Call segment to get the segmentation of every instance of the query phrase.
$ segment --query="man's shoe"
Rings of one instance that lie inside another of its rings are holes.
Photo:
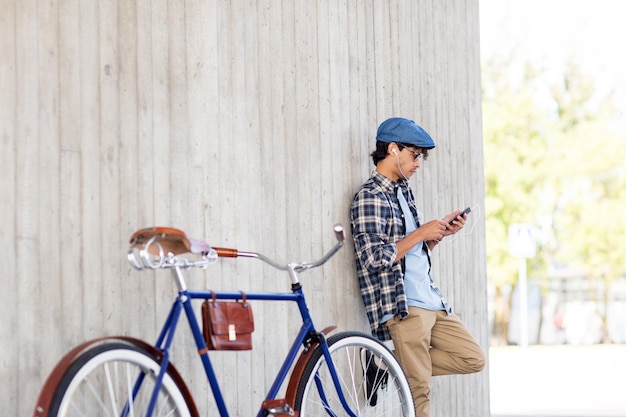
[[[377,403],[377,392],[380,387],[385,387],[388,379],[388,374],[386,366],[382,362],[379,366],[375,357],[366,349],[362,347],[361,352],[361,361],[365,378],[365,383],[366,399],[370,406],[375,406]]]

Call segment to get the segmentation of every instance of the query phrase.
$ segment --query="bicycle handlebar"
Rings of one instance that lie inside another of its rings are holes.
[[[345,239],[344,227],[340,224],[336,224],[333,228],[337,242],[329,251],[316,261],[310,262],[289,263],[285,265],[279,263],[259,253],[242,251],[230,248],[212,247],[206,242],[187,238],[185,233],[177,229],[162,227],[156,227],[138,230],[131,236],[128,257],[129,262],[136,270],[167,268],[182,268],[186,269],[195,267],[204,268],[216,262],[219,257],[228,257],[233,258],[240,257],[257,258],[277,269],[288,271],[293,274],[321,266],[325,263],[343,246]],[[202,255],[200,260],[191,260],[181,256],[188,253]]]

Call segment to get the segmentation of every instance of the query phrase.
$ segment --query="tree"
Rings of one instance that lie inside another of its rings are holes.
[[[598,311],[604,326],[603,333],[605,342],[611,341],[607,326],[607,308],[612,280],[624,276],[626,269],[626,246],[619,243],[626,241],[626,227],[618,214],[626,202],[626,176],[624,165],[626,158],[626,136],[616,128],[615,121],[617,115],[610,96],[600,100],[596,97],[594,80],[582,74],[575,65],[570,64],[560,83],[552,87],[552,96],[555,101],[559,134],[554,139],[555,148],[560,150],[558,170],[552,170],[547,184],[561,196],[555,210],[554,234],[560,244],[554,253],[555,261],[583,270],[588,279],[601,282],[603,290],[601,307]]]
[[[540,185],[547,176],[548,166],[545,157],[549,145],[547,132],[551,129],[553,123],[545,112],[536,105],[532,87],[537,79],[537,73],[528,65],[519,80],[510,80],[505,61],[495,59],[483,68],[483,101],[486,197],[487,256],[489,278],[495,290],[496,304],[493,335],[502,342],[507,340],[511,298],[518,279],[518,261],[508,253],[508,227],[515,223],[535,223],[536,203],[542,198]],[[509,296],[504,299],[507,288]]]
[[[509,255],[507,241],[508,227],[514,223],[532,223],[540,231],[537,256],[530,261],[529,276],[547,280],[549,270],[562,263],[581,269],[595,279],[602,278],[608,291],[610,280],[623,275],[626,268],[626,246],[614,244],[625,240],[624,222],[604,220],[614,218],[626,201],[626,180],[623,165],[626,141],[624,133],[612,128],[615,112],[610,96],[598,98],[593,80],[582,73],[576,65],[568,65],[558,83],[553,83],[550,89],[544,87],[545,71],[538,71],[528,64],[517,78],[510,71],[512,59],[495,58],[483,65],[483,100],[486,197],[487,255],[489,279],[495,289],[496,303],[494,338],[505,342],[508,331],[510,298],[517,281],[517,260]],[[508,288],[509,300],[503,298]],[[606,326],[606,314],[602,318]]]

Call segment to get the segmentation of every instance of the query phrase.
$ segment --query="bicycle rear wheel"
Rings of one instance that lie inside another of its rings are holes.
[[[78,357],[68,368],[53,395],[49,411],[50,416],[66,417],[91,416],[146,416],[160,368],[159,363],[150,353],[138,347],[121,343],[107,343],[90,348]],[[157,398],[152,416],[192,417],[186,396],[168,372],[164,377]]]
[[[415,410],[412,395],[405,373],[393,353],[380,342],[372,337],[361,333],[353,332],[342,332],[328,338],[328,346],[344,396],[353,413],[358,416],[415,417]],[[318,346],[308,362],[298,385],[294,408],[304,417],[336,415],[349,415],[342,406],[320,346]]]

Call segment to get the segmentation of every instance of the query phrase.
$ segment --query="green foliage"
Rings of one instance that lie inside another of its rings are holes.
[[[626,227],[621,214],[626,207],[626,134],[614,128],[616,112],[610,96],[598,97],[593,79],[585,75],[573,64],[568,65],[560,80],[547,88],[541,88],[546,72],[533,69],[529,64],[519,76],[511,75],[509,60],[491,60],[483,67],[483,113],[485,161],[487,248],[489,278],[494,285],[514,284],[517,280],[517,260],[508,254],[508,226],[514,223],[532,223],[538,228],[538,255],[530,264],[529,276],[543,276],[551,266],[564,265],[577,268],[592,276],[610,279],[623,275],[626,270]]]
[[[541,199],[541,183],[547,175],[547,166],[545,155],[549,145],[545,133],[549,128],[551,122],[543,110],[534,104],[534,99],[531,91],[523,84],[515,90],[506,80],[507,73],[501,71],[503,67],[494,62],[483,76],[483,114],[485,159],[487,251],[490,278],[495,285],[512,284],[517,280],[518,261],[508,253],[508,227],[515,223],[534,223],[537,209],[537,201]],[[527,71],[524,79],[526,83],[532,83],[534,77]]]

